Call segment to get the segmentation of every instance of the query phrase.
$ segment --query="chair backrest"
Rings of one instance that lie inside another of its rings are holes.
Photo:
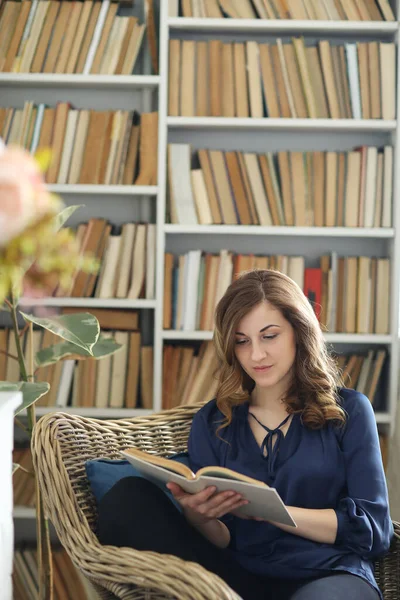
[[[93,532],[95,527],[97,516],[96,504],[90,488],[84,465],[87,460],[103,457],[114,459],[120,458],[120,450],[129,447],[135,447],[162,456],[167,456],[187,449],[187,441],[193,417],[201,405],[197,404],[182,407],[149,416],[122,420],[104,421],[62,413],[54,413],[42,417],[35,426],[32,442],[33,461],[45,499],[45,504],[48,508],[60,506],[58,499],[69,498],[75,509],[82,512]],[[56,521],[63,520],[58,510],[49,515],[58,530]]]

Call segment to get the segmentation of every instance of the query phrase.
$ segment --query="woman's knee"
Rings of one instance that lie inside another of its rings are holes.
[[[350,574],[340,574],[321,578],[308,583],[295,592],[291,600],[323,600],[361,600],[379,600],[379,596],[376,590],[365,580],[357,576]]]

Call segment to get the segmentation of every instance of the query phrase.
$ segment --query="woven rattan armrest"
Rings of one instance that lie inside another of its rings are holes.
[[[172,555],[164,555],[152,552],[134,550],[130,548],[119,548],[112,546],[103,546],[96,542],[88,547],[80,556],[76,555],[76,547],[72,557],[75,563],[90,580],[112,591],[119,589],[118,597],[123,597],[121,590],[135,598],[135,590],[140,591],[142,597],[144,590],[148,591],[150,599],[154,596],[184,600],[240,600],[239,596],[220,578],[202,567],[196,563],[184,561]]]

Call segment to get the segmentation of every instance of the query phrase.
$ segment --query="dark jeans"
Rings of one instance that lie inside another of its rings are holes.
[[[174,555],[184,560],[196,562],[220,577],[245,600],[378,600],[378,594],[364,579],[345,573],[340,573],[318,578],[303,580],[287,580],[264,578],[247,571],[228,555],[226,551],[215,546],[190,525],[169,499],[163,491],[145,479],[133,477],[129,477],[121,480],[108,491],[100,502],[97,535],[101,544],[106,545],[122,546]]]

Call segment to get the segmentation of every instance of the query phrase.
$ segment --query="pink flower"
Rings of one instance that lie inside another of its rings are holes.
[[[28,152],[19,147],[9,147],[0,151],[0,247],[6,246],[8,242],[17,236],[33,223],[50,213],[55,213],[59,206],[47,189],[38,164]]]

